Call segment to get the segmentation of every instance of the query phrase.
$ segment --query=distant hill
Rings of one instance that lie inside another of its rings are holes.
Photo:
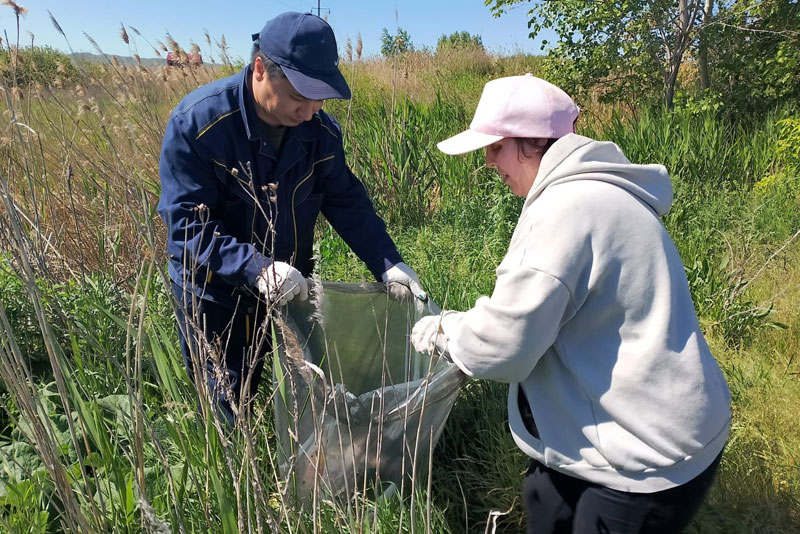
[[[88,53],[73,53],[68,55],[75,60],[82,61],[106,63],[108,60],[103,55]],[[162,58],[141,58],[141,64],[146,67],[162,66],[166,65],[166,60]],[[127,56],[106,55],[109,59],[115,57],[121,64],[130,65],[135,65],[137,62],[133,57]]]

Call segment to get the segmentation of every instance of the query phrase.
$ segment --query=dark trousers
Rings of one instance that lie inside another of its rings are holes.
[[[173,292],[176,298],[176,313],[181,351],[190,377],[193,382],[198,374],[194,372],[196,362],[201,360],[205,367],[205,374],[212,402],[220,416],[232,426],[235,419],[233,405],[240,411],[247,406],[256,393],[260,382],[265,360],[272,348],[269,325],[265,323],[268,313],[267,306],[254,298],[242,297],[235,308],[230,308],[208,300],[194,298],[173,282]]]
[[[614,490],[557,472],[534,461],[523,481],[522,496],[526,514],[528,534],[554,534],[558,533],[583,534],[669,534],[681,532],[688,524],[711,486],[721,458],[721,453],[704,472],[687,483],[677,487],[654,493],[630,493]]]

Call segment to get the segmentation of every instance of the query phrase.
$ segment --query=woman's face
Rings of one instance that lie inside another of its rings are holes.
[[[517,141],[513,138],[505,138],[486,147],[486,165],[490,168],[496,168],[503,182],[508,186],[514,195],[525,198],[530,190],[535,180],[542,157],[542,153],[536,153],[526,158],[518,147]]]

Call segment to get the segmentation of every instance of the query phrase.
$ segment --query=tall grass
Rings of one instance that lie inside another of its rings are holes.
[[[0,532],[169,532],[449,532],[520,531],[522,517],[517,491],[527,462],[506,431],[504,388],[488,383],[470,382],[456,406],[435,455],[432,481],[412,499],[333,501],[320,498],[314,511],[300,512],[290,503],[275,466],[275,437],[271,427],[273,388],[264,383],[251,415],[233,430],[219,425],[201,385],[199,399],[181,362],[168,283],[163,271],[164,232],[154,208],[158,194],[157,167],[163,129],[170,109],[191,89],[224,73],[213,69],[135,68],[113,64],[83,71],[77,85],[19,86],[3,80],[4,123],[0,128],[0,235],[4,252],[0,265]],[[738,126],[711,116],[640,110],[621,117],[599,108],[585,115],[583,131],[618,143],[632,161],[664,163],[673,175],[677,201],[665,222],[683,254],[699,313],[734,393],[734,428],[713,493],[692,527],[694,532],[793,532],[800,523],[800,445],[796,414],[800,393],[800,308],[797,232],[800,228],[800,188],[790,129],[778,127],[778,117]],[[397,63],[372,60],[342,66],[354,88],[354,101],[326,105],[342,124],[351,165],[367,187],[408,262],[418,270],[429,293],[448,309],[465,309],[493,289],[494,268],[504,254],[521,205],[481,163],[481,154],[445,158],[433,145],[467,126],[483,84],[488,78],[535,69],[538,60],[467,55],[445,58],[423,53]],[[323,278],[358,281],[370,276],[326,223],[318,228],[319,271]]]

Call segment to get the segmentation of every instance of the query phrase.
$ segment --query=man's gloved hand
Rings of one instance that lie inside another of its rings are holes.
[[[433,315],[421,318],[412,328],[411,341],[416,351],[420,353],[433,354],[434,350],[441,355],[445,355],[447,348],[447,336],[441,328],[442,315]]]
[[[422,287],[416,272],[403,262],[396,264],[383,273],[382,277],[382,281],[387,284],[387,289],[391,297],[397,300],[408,300],[410,295],[412,299],[415,298],[423,302],[427,301],[427,295]]]
[[[299,270],[285,262],[276,261],[265,268],[257,278],[256,282],[256,286],[259,291],[269,302],[282,306],[296,297],[301,301],[308,299],[308,285],[306,279]]]

